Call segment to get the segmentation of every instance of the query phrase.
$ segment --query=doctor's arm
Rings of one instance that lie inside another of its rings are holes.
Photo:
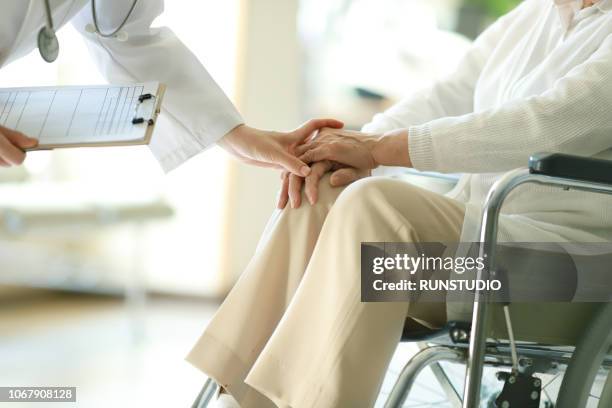
[[[244,125],[242,118],[233,105],[204,67],[188,48],[167,27],[151,28],[152,21],[163,12],[163,0],[139,1],[123,29],[127,36],[126,41],[102,37],[85,29],[87,25],[93,23],[90,5],[86,5],[73,20],[73,25],[86,39],[90,52],[102,73],[109,82],[123,83],[132,82],[159,81],[167,86],[163,106],[163,113],[158,120],[156,132],[150,146],[152,152],[167,172],[216,143],[240,160],[257,165],[283,168],[297,174],[307,175],[310,169],[290,152],[294,145],[309,136],[316,128],[325,126],[342,127],[342,123],[332,120],[318,120],[312,121],[291,132],[274,132],[255,129]],[[103,33],[117,28],[129,11],[133,1],[97,0],[96,4],[99,26]]]

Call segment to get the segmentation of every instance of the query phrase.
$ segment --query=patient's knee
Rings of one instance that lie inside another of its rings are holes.
[[[360,180],[347,187],[339,196],[334,206],[334,213],[345,220],[351,218],[357,221],[363,221],[367,218],[388,218],[401,207],[402,221],[410,221],[410,217],[422,217],[422,212],[427,210],[426,205],[427,200],[424,194],[429,194],[425,190],[400,180],[383,177],[369,177]]]
[[[385,192],[387,189],[386,185],[388,180],[384,178],[374,177],[370,177],[356,181],[346,187],[341,193],[337,199],[333,207],[332,212],[334,216],[341,219],[345,222],[349,220],[358,221],[364,217],[370,217],[377,212],[373,209],[378,206],[380,202],[385,200]]]
[[[337,207],[343,207],[347,210],[361,206],[370,204],[384,200],[398,187],[396,180],[383,177],[369,177],[356,181],[347,187],[338,198],[337,203]]]

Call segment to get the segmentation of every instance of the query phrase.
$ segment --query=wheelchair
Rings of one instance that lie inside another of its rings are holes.
[[[446,404],[456,408],[583,408],[587,407],[612,408],[612,292],[604,303],[496,303],[488,301],[489,293],[477,291],[471,321],[450,321],[442,329],[432,330],[408,318],[401,337],[401,342],[418,342],[420,349],[403,367],[384,405],[385,408],[401,408],[407,400],[417,377],[426,367],[430,368],[446,397]],[[554,153],[531,155],[527,169],[512,170],[495,183],[489,192],[483,208],[480,231],[480,255],[486,259],[485,268],[479,272],[481,280],[496,274],[498,223],[502,205],[510,193],[519,186],[529,183],[559,187],[563,189],[612,195],[612,161]],[[482,400],[481,388],[485,366],[503,370],[496,373],[497,378],[503,385],[502,390],[487,400]],[[466,365],[463,390],[451,381],[441,363],[457,363]],[[563,376],[556,399],[548,396],[542,379],[534,374]],[[216,385],[209,379],[191,408],[205,408],[215,393]],[[535,314],[539,323],[532,319],[512,321],[512,316],[527,316]],[[594,382],[601,386],[597,393],[592,392]]]

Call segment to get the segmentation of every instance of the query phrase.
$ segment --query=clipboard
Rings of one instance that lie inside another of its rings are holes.
[[[40,141],[38,146],[27,150],[32,151],[65,148],[145,145],[150,143],[161,106],[165,91],[165,86],[157,82],[120,85],[48,87],[12,88],[0,88],[0,125],[17,130]]]

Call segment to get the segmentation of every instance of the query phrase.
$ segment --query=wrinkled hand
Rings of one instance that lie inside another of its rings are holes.
[[[295,152],[304,163],[311,163],[312,173],[306,177],[301,177],[284,172],[282,176],[282,185],[279,194],[277,207],[283,209],[289,201],[292,208],[298,208],[301,204],[301,191],[303,186],[307,199],[312,205],[318,201],[318,188],[321,177],[328,172],[332,172],[330,183],[333,188],[347,185],[359,179],[369,176],[372,168],[378,167],[371,152],[378,138],[378,135],[339,129],[324,128],[310,141],[297,146]]]
[[[297,175],[307,176],[311,171],[309,166],[298,158],[295,150],[297,146],[309,138],[318,130],[325,127],[336,128],[343,128],[343,123],[333,119],[313,119],[291,132],[279,132],[259,130],[243,125],[237,127],[222,138],[218,143],[221,147],[240,160],[246,163],[258,166],[283,169]]]
[[[409,151],[409,129],[397,129],[381,134],[375,134],[333,129],[323,129],[315,139],[303,144],[295,150],[303,161],[310,162],[329,160],[343,165],[360,169],[373,169],[379,166],[389,166],[412,167]]]
[[[315,138],[303,144],[296,147],[295,152],[304,163],[312,163],[312,173],[304,179],[297,176],[284,174],[282,187],[279,195],[278,208],[284,208],[290,199],[293,208],[299,207],[301,203],[301,189],[304,182],[307,199],[313,204],[317,201],[319,180],[325,172],[333,171],[330,180],[331,186],[344,186],[371,174],[371,170],[381,165],[411,167],[412,165],[408,149],[409,134],[407,129],[397,129],[381,135],[337,129],[326,128],[321,130]]]
[[[1,126],[0,127],[0,166],[4,167],[8,167],[22,164],[26,156],[24,149],[35,147],[38,142],[36,139],[30,138],[20,132]]]
[[[340,129],[323,128],[314,139],[297,147],[296,152],[300,159],[306,163],[328,160],[344,166],[352,167],[356,169],[369,170],[376,168],[378,164],[374,156],[374,150],[381,135],[360,132]]]

